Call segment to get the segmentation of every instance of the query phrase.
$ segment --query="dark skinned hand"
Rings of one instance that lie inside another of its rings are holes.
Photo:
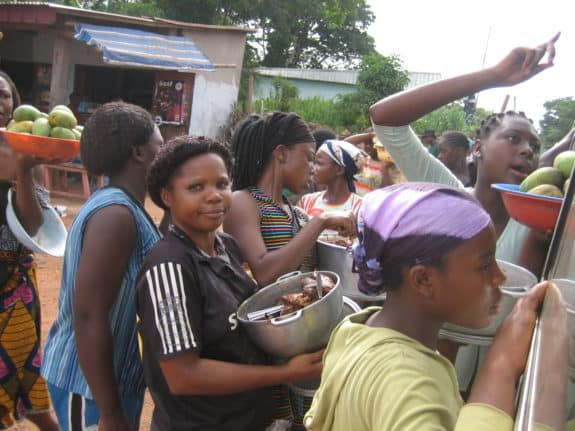
[[[546,69],[552,66],[555,55],[555,43],[558,39],[561,33],[559,32],[548,41],[534,48],[519,47],[514,49],[502,60],[492,68],[497,77],[496,85],[501,86],[511,86],[520,83],[529,79]],[[541,62],[546,53],[548,58],[545,62]]]

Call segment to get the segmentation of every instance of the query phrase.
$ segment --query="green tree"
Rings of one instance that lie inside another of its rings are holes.
[[[271,67],[299,67],[326,68],[352,64],[374,50],[374,42],[367,32],[368,27],[374,20],[374,16],[366,0],[256,0],[70,0],[53,0],[53,2],[77,5],[82,7],[134,16],[156,16],[197,23],[227,25],[244,25],[255,29],[256,33],[248,35],[248,40],[255,54],[258,64]]]
[[[342,113],[342,125],[353,132],[359,132],[369,127],[369,106],[378,100],[403,90],[409,81],[409,74],[402,66],[400,59],[396,56],[385,56],[375,53],[363,57],[360,65],[357,84],[357,92],[344,95],[339,98],[338,104]]]
[[[272,85],[274,89],[274,93],[273,98],[276,100],[278,109],[280,111],[286,112],[290,111],[290,106],[292,106],[294,101],[298,98],[299,92],[298,88],[288,80],[278,77],[274,77],[272,81]]]
[[[543,104],[546,111],[540,123],[541,133],[540,135],[544,144],[544,148],[548,148],[563,138],[575,125],[575,100],[571,97],[567,97],[548,101]]]

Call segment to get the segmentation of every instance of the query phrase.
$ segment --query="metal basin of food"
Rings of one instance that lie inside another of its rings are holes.
[[[276,282],[262,289],[242,303],[238,309],[237,314],[238,319],[252,340],[263,350],[274,357],[287,359],[299,354],[317,351],[326,346],[331,332],[340,320],[343,304],[343,298],[340,279],[336,273],[328,271],[317,271],[321,275],[328,276],[334,281],[335,287],[320,299],[305,307],[292,313],[283,316],[253,321],[248,320],[248,313],[265,309],[274,306],[280,296],[287,294],[298,293],[302,291],[301,280],[306,277],[315,277],[315,273],[291,273],[279,278]]]
[[[449,331],[459,333],[477,336],[485,336],[492,337],[501,323],[510,312],[519,298],[523,296],[537,283],[537,279],[531,272],[524,268],[498,259],[497,263],[506,277],[506,280],[500,288],[502,293],[498,314],[493,319],[489,326],[479,329],[473,329],[460,326],[449,323],[444,324],[444,328]]]
[[[360,292],[357,286],[358,282],[358,274],[352,271],[353,265],[353,258],[350,251],[346,247],[319,240],[317,242],[317,259],[318,269],[335,272],[339,275],[343,289],[343,294],[355,301],[362,302],[366,302],[383,301],[385,298],[385,294],[374,296],[366,295]]]

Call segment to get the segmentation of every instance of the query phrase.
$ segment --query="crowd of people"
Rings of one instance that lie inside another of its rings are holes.
[[[369,109],[374,131],[341,139],[329,130],[312,131],[298,114],[279,112],[264,116],[250,115],[236,126],[229,147],[206,137],[180,136],[165,143],[149,112],[128,103],[110,102],[95,111],[86,123],[81,140],[81,159],[89,174],[107,176],[110,182],[87,199],[70,227],[63,263],[58,312],[41,355],[38,293],[33,256],[13,235],[3,214],[10,204],[30,236],[43,226],[43,209],[49,205],[45,191],[34,183],[33,170],[44,161],[19,155],[0,142],[1,325],[0,330],[0,427],[7,428],[25,416],[43,430],[138,430],[146,387],[155,402],[151,430],[477,430],[512,430],[518,380],[524,370],[538,308],[551,284],[540,283],[522,298],[499,330],[466,401],[461,398],[453,363],[439,352],[439,331],[445,321],[473,328],[485,327],[496,312],[504,276],[496,261],[502,259],[540,273],[550,237],[511,220],[493,183],[519,183],[539,165],[541,142],[531,122],[522,113],[508,112],[488,116],[472,139],[460,131],[414,133],[409,124],[442,105],[492,87],[517,85],[553,65],[555,39],[535,48],[516,48],[495,66],[405,91],[378,101]],[[285,273],[316,269],[315,243],[324,232],[358,239],[352,251],[362,294],[387,296],[383,307],[370,307],[343,320],[333,333],[326,350],[298,355],[281,364],[259,349],[245,333],[235,314],[241,302]],[[286,383],[322,377],[306,417],[295,415]],[[5,126],[19,102],[18,92],[8,75],[0,73],[0,121]],[[147,195],[166,213],[161,228],[155,225],[143,206]],[[541,163],[550,163],[557,148],[541,156]]]

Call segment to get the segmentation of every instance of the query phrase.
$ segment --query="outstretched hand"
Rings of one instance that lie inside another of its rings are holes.
[[[558,40],[561,33],[559,32],[548,41],[534,48],[519,47],[514,49],[502,60],[496,65],[492,69],[497,78],[497,85],[502,86],[511,86],[526,81],[544,70],[552,66],[555,55],[555,48],[554,44]],[[541,62],[546,53],[547,55],[546,61]]]

